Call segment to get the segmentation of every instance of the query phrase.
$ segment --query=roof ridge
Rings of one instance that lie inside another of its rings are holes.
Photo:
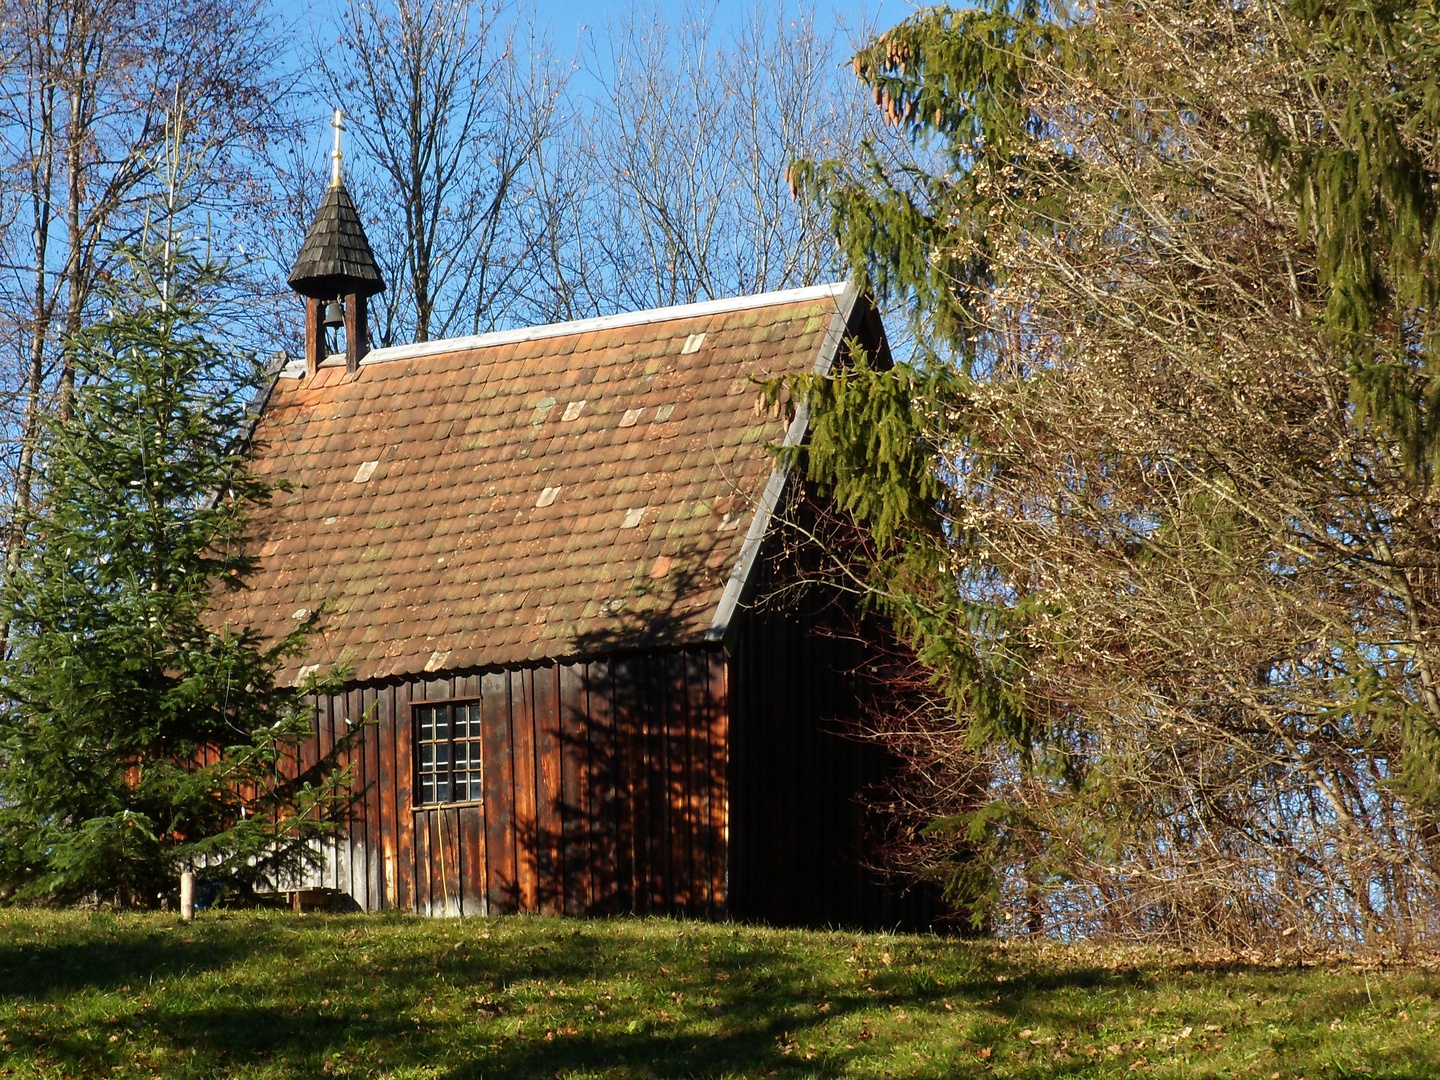
[[[733,297],[584,319],[376,349],[361,359],[362,365],[409,359],[440,353],[491,347],[553,337],[724,313],[737,310],[840,296],[847,282],[841,281],[814,286]]]

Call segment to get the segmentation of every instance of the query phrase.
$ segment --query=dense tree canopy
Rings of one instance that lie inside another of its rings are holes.
[[[925,824],[910,852],[923,871],[974,887],[954,847],[958,839],[987,845],[993,918],[1039,927],[1259,943],[1286,935],[1354,943],[1411,942],[1436,928],[1440,793],[1440,518],[1434,304],[1440,39],[1433,12],[1413,4],[1227,4],[1148,0],[1053,11],[1002,3],[980,11],[923,10],[871,43],[854,60],[881,111],[931,155],[925,168],[811,163],[796,170],[803,195],[825,201],[855,274],[885,300],[911,307],[922,351],[914,362],[811,382],[810,470],[871,535],[866,587],[923,657],[944,706],[876,729],[913,762],[909,810]],[[979,803],[945,778],[980,771],[989,789]]]

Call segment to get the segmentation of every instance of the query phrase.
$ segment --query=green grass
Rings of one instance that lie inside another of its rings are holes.
[[[584,922],[522,917],[456,921],[269,913],[210,913],[187,926],[168,916],[0,911],[0,1077],[519,1077],[696,1078],[1185,1077],[1440,1077],[1436,977],[1419,969],[1291,968],[1203,965],[1181,956],[1114,950],[999,945],[915,936],[801,932],[647,920]]]

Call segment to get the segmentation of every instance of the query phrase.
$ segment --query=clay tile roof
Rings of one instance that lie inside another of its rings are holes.
[[[384,282],[355,207],[343,185],[336,185],[327,190],[288,278],[290,287],[301,295],[328,300],[353,292],[369,297],[384,290]]]
[[[224,600],[225,621],[278,638],[314,608],[325,612],[304,664],[349,663],[355,680],[511,664],[547,657],[590,655],[629,645],[698,641],[724,633],[783,482],[771,447],[802,435],[803,415],[789,426],[758,404],[754,379],[829,366],[855,302],[851,290],[827,286],[372,352],[353,376],[342,366],[321,366],[313,378],[288,368],[272,390],[254,432],[253,467],[262,475],[291,483],[254,522],[257,569],[247,589]]]

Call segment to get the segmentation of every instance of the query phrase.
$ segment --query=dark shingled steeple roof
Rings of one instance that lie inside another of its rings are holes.
[[[354,293],[367,297],[385,290],[385,285],[353,202],[342,184],[330,187],[319,208],[288,278],[291,289],[303,296],[327,300]]]

